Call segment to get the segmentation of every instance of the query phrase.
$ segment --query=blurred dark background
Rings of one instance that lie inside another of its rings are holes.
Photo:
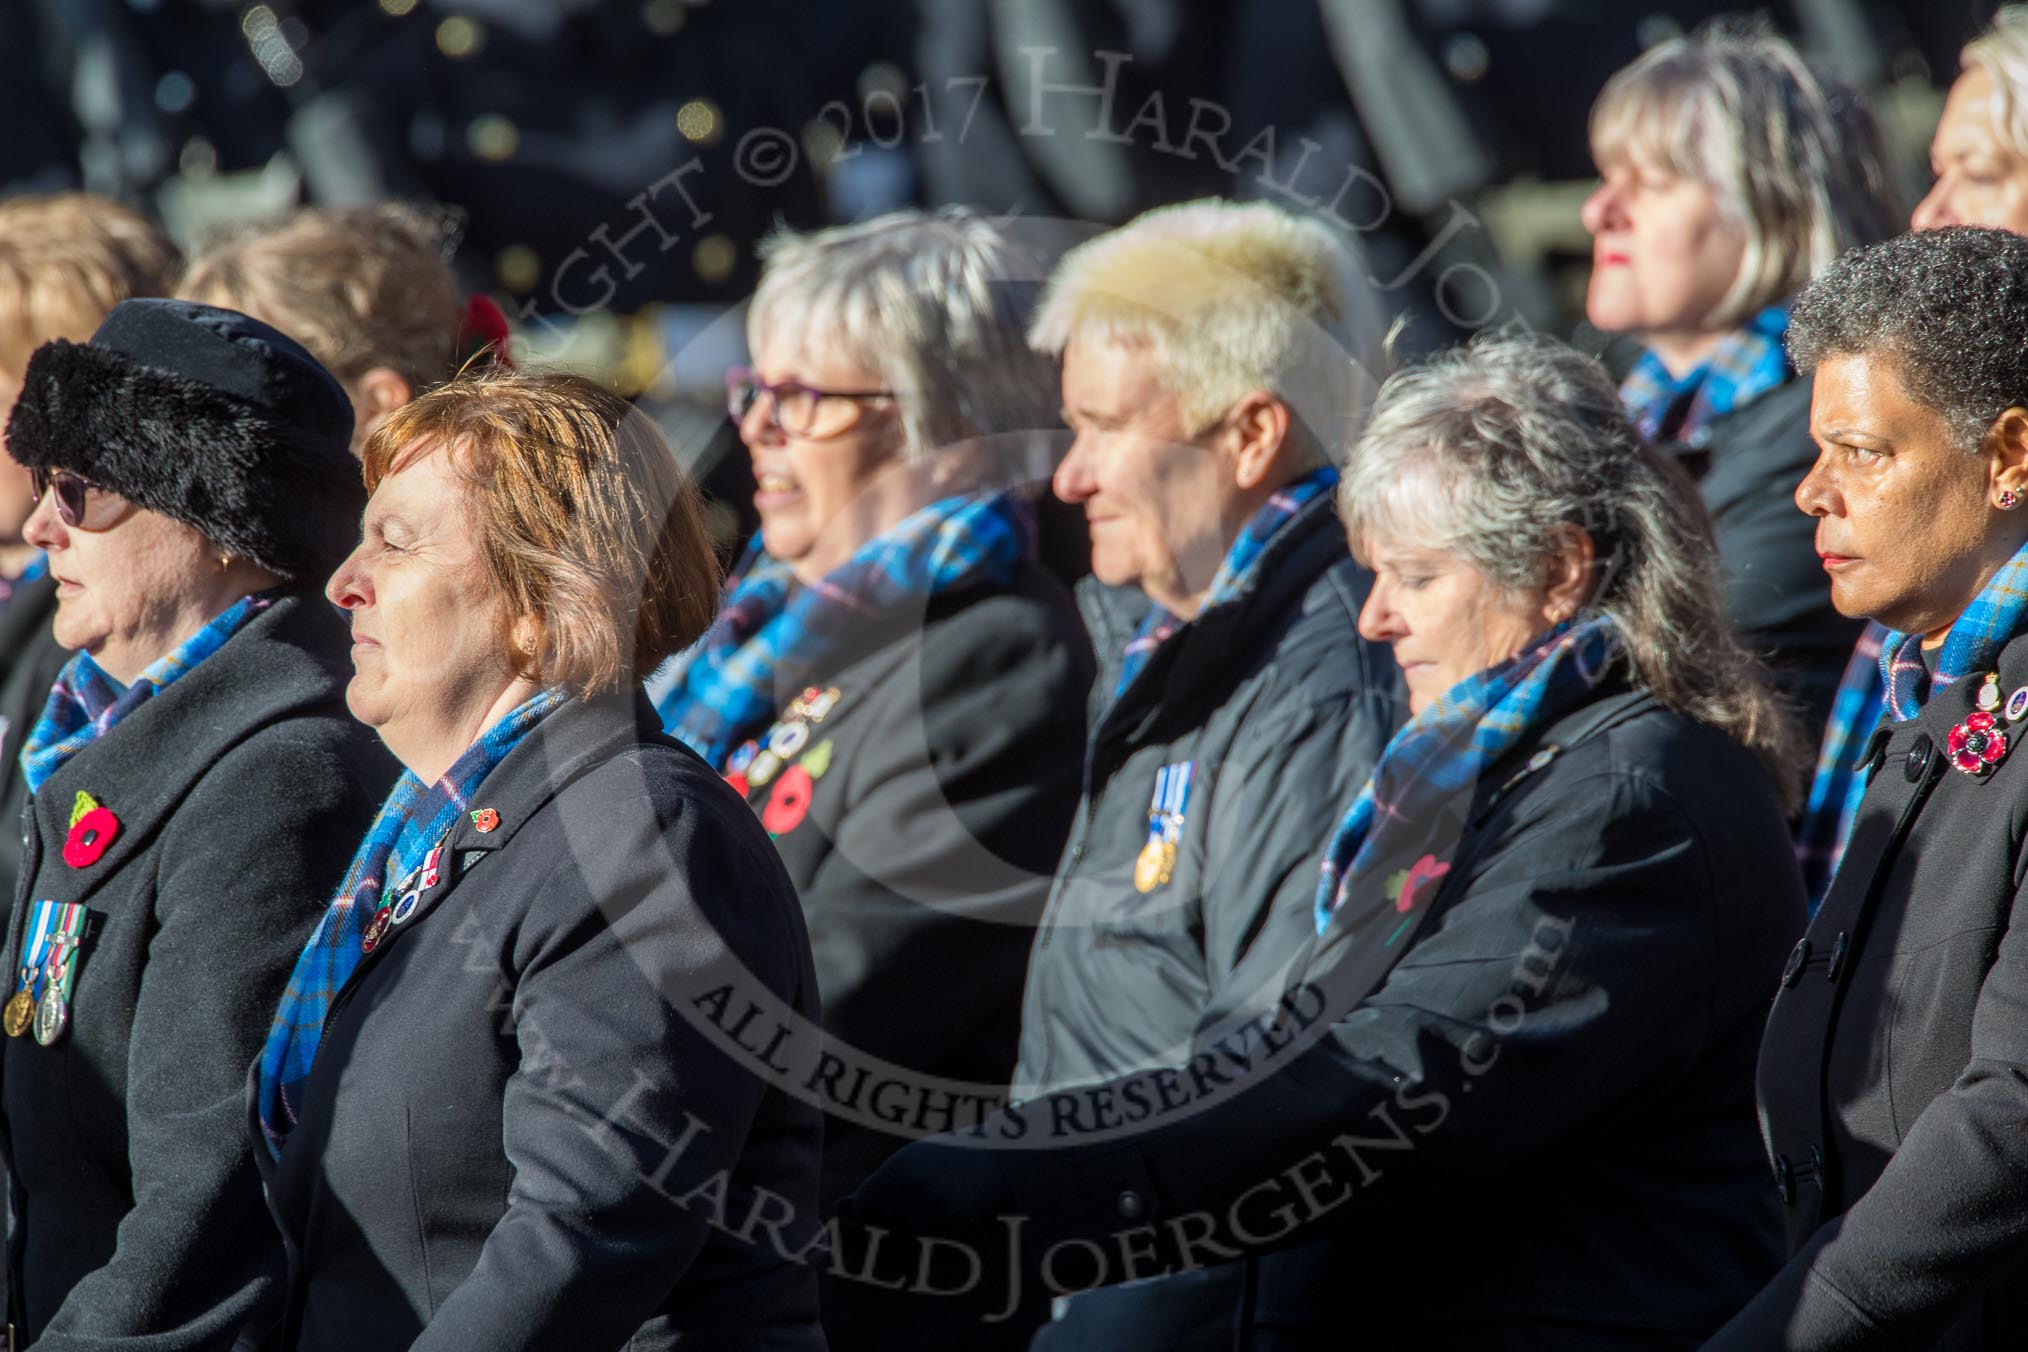
[[[1576,210],[1591,181],[1585,118],[1600,85],[1645,46],[1728,12],[1755,12],[1870,93],[1888,129],[1911,202],[1926,182],[1925,147],[1961,44],[1990,18],[1994,0],[1802,0],[1758,6],[1606,0],[447,0],[11,0],[0,8],[0,64],[10,135],[0,141],[0,187],[9,192],[84,186],[156,212],[188,248],[223,228],[306,204],[405,199],[442,207],[446,247],[468,288],[490,292],[515,321],[524,354],[597,373],[658,412],[702,471],[738,470],[715,402],[720,373],[742,350],[737,308],[757,275],[756,245],[777,222],[805,228],[906,205],[960,201],[1026,220],[1039,244],[1053,246],[1161,203],[1208,194],[1300,200],[1341,220],[1407,325],[1410,353],[1509,318],[1572,334],[1589,253]]]

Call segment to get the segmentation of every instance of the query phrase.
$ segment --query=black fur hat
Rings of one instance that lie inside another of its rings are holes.
[[[323,579],[355,544],[365,497],[360,464],[350,451],[353,409],[342,387],[305,349],[275,329],[234,311],[176,300],[135,298],[116,306],[87,344],[56,340],[36,348],[25,369],[20,397],[7,428],[8,450],[27,468],[66,468],[138,504],[200,530],[214,544],[291,582]]]

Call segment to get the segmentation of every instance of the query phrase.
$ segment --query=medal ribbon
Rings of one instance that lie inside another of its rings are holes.
[[[1174,845],[1180,840],[1193,776],[1194,762],[1187,761],[1160,767],[1149,814],[1149,842]]]
[[[60,912],[49,940],[46,979],[55,984],[58,998],[67,1005],[70,1001],[76,980],[78,965],[76,959],[82,943],[87,911],[82,904],[49,903],[59,908]]]
[[[1165,843],[1173,845],[1180,841],[1193,774],[1194,762],[1182,762],[1166,768],[1167,779],[1166,794],[1161,795],[1160,836]]]
[[[56,914],[57,902],[38,899],[31,914],[21,969],[17,975],[16,993],[26,993],[33,999],[40,996],[40,981]]]
[[[41,980],[52,960],[59,960],[63,949],[73,950],[81,943],[87,912],[83,904],[38,900],[31,915],[22,968],[17,977],[16,992],[26,992],[33,998],[39,998],[42,987]],[[68,964],[73,982],[75,963]],[[70,988],[67,983],[64,988],[66,999]]]

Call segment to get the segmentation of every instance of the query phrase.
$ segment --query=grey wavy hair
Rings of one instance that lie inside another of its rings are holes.
[[[1742,227],[1747,240],[1739,274],[1706,323],[1714,329],[1735,326],[1758,310],[1792,294],[1848,247],[1899,234],[1907,215],[1894,199],[1879,125],[1857,91],[1832,75],[1811,68],[1788,41],[1759,24],[1731,22],[1657,44],[1607,81],[1590,114],[1593,159],[1601,167],[1629,158],[1696,180],[1715,193],[1722,210]]]
[[[1764,666],[1739,643],[1726,611],[1709,520],[1695,486],[1673,460],[1642,441],[1625,416],[1614,384],[1598,361],[1540,335],[1486,334],[1387,379],[1341,481],[1338,501],[1355,554],[1367,561],[1376,542],[1387,541],[1452,552],[1501,589],[1518,593],[1542,586],[1547,564],[1569,527],[1584,529],[1593,543],[1596,577],[1586,609],[1615,621],[1637,678],[1664,704],[1722,732],[1758,756],[1791,811],[1799,798],[1806,749],[1796,721],[1775,695]]]
[[[1792,362],[1806,375],[1830,357],[1877,354],[1891,357],[1900,383],[1912,398],[1940,414],[1960,449],[1977,452],[1995,420],[2010,407],[2028,407],[2028,238],[2001,229],[1955,226],[1911,233],[1843,255],[1797,298],[1786,339]]]
[[[816,349],[839,354],[878,374],[885,387],[896,392],[906,457],[922,463],[955,443],[1014,436],[1023,447],[1058,430],[1059,390],[1054,362],[1029,350],[1024,331],[1043,279],[1042,263],[1012,242],[1000,227],[970,208],[946,207],[932,213],[909,209],[809,234],[780,230],[762,244],[763,271],[746,319],[750,349],[757,350],[771,336],[782,336],[798,354]]]

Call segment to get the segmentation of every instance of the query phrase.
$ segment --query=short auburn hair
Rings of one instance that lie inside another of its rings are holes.
[[[362,453],[366,490],[431,454],[448,453],[466,484],[483,566],[505,604],[500,639],[516,675],[545,686],[562,685],[588,697],[640,680],[703,633],[718,609],[721,574],[703,519],[701,495],[655,424],[619,394],[575,374],[486,372],[460,378],[392,412],[370,437]],[[517,642],[513,630],[524,618],[536,621],[541,635],[531,649]]]
[[[240,310],[291,335],[348,386],[376,367],[392,369],[418,393],[455,375],[463,312],[457,283],[444,256],[440,230],[419,211],[393,203],[381,206],[301,209],[281,222],[226,239],[193,260],[178,289],[183,298]]]
[[[116,305],[129,298],[168,296],[181,263],[178,250],[161,228],[131,209],[107,198],[76,192],[11,198],[0,202],[0,366],[19,378],[35,348],[57,338],[84,343]]]

